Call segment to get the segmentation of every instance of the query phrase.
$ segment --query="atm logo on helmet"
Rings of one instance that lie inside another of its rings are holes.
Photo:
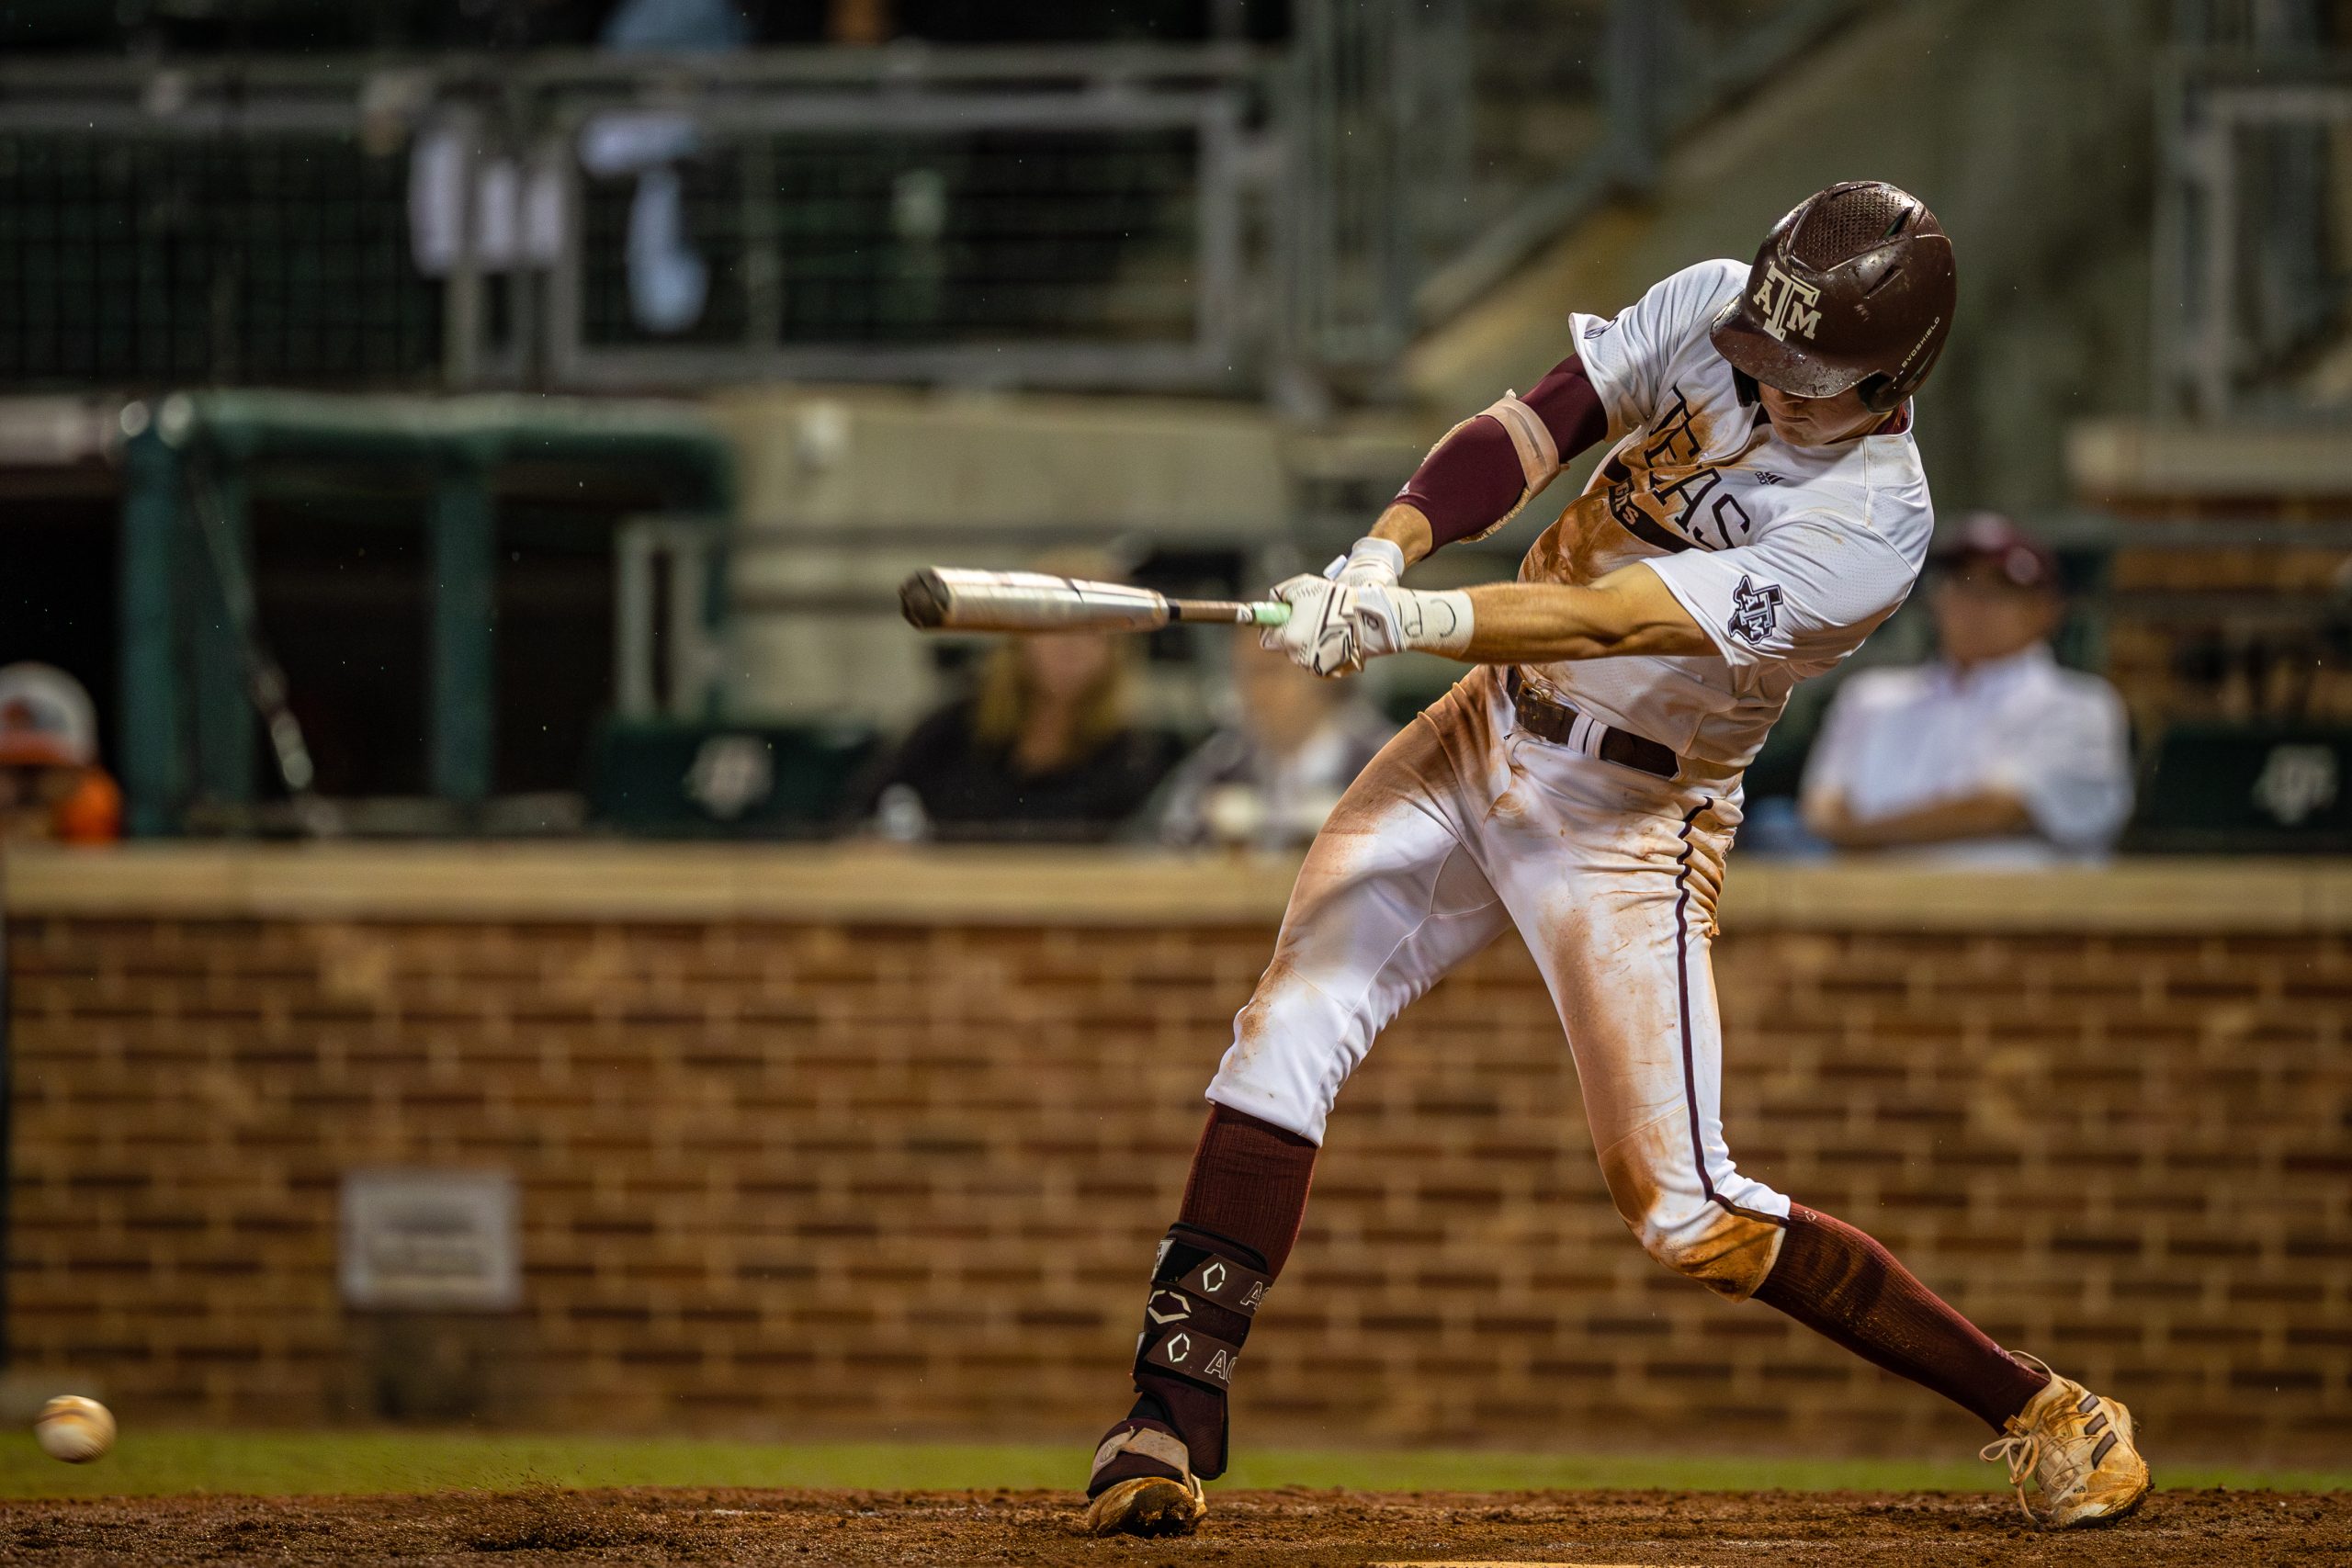
[[[1785,341],[1792,328],[1808,340],[1814,339],[1821,319],[1821,312],[1815,307],[1822,290],[1804,283],[1781,270],[1776,264],[1767,263],[1765,279],[1751,297],[1765,330],[1777,340]]]

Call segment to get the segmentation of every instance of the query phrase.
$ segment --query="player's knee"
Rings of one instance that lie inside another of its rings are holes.
[[[1353,1047],[1351,1020],[1318,988],[1279,967],[1270,971],[1236,1021],[1234,1045],[1226,1053],[1208,1093],[1211,1100],[1318,1142],[1337,1092],[1361,1052]]]
[[[1762,1283],[1777,1256],[1781,1228],[1767,1220],[1736,1213],[1708,1198],[1656,1194],[1627,1222],[1651,1257],[1668,1269],[1731,1299],[1743,1300]]]

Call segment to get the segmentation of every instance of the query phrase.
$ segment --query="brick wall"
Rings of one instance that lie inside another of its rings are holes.
[[[17,1110],[10,1326],[20,1366],[90,1374],[130,1417],[296,1423],[412,1411],[566,1428],[1089,1437],[1117,1408],[1145,1266],[1172,1208],[1206,1076],[1269,944],[1263,921],[1168,927],[692,919],[164,918],[55,910],[13,920]],[[2127,1397],[2165,1452],[2340,1455],[2352,1431],[2352,1076],[2341,1034],[2352,965],[2343,936],[1952,931],[1905,936],[1739,921],[1719,949],[1731,1063],[1725,1120],[1741,1164],[1804,1201],[1871,1227],[1993,1333]],[[1760,1445],[1928,1451],[1982,1439],[1963,1416],[1810,1338],[1764,1306],[1729,1304],[1652,1265],[1615,1220],[1589,1154],[1573,1073],[1532,965],[1507,942],[1437,988],[1384,1041],[1340,1103],[1302,1245],[1251,1345],[1236,1404],[1244,1440]],[[339,1173],[380,1164],[509,1168],[522,1188],[527,1301],[512,1317],[420,1319],[346,1312],[334,1273]]]

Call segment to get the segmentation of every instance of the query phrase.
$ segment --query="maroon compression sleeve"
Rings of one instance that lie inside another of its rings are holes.
[[[1972,1411],[1996,1432],[2048,1383],[2047,1375],[2018,1361],[1927,1287],[1875,1239],[1831,1216],[1792,1203],[1777,1261],[1754,1296],[1880,1367],[1925,1386]]]
[[[1298,1235],[1318,1149],[1311,1141],[1222,1105],[1214,1105],[1201,1134],[1182,1200],[1180,1221],[1242,1243],[1265,1258],[1268,1274],[1278,1276]]]
[[[1498,420],[1481,414],[1447,438],[1427,457],[1395,499],[1416,506],[1430,521],[1434,547],[1484,532],[1507,513],[1525,486],[1524,474],[1510,436]],[[1579,360],[1573,356],[1552,369],[1522,400],[1538,415],[1554,438],[1563,463],[1607,435],[1608,414]]]

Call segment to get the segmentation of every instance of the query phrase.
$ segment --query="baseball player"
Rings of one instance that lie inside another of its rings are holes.
[[[2041,1491],[2038,1520],[2053,1528],[2113,1520],[2136,1507],[2151,1483],[2125,1407],[1996,1344],[1863,1232],[1793,1201],[1735,1165],[1720,1123],[1721,1040],[1709,953],[1725,859],[1741,816],[1741,777],[1798,681],[1836,666],[1903,602],[1921,569],[1933,525],[1909,404],[1945,343],[1956,299],[1953,249],[1928,209],[1896,186],[1855,181],[1819,191],[1774,226],[1751,265],[1708,260],[1667,277],[1616,318],[1573,317],[1574,352],[1522,398],[1509,393],[1442,439],[1368,536],[1328,572],[1278,586],[1294,616],[1267,640],[1325,677],[1413,648],[1477,666],[1383,750],[1346,794],[1304,861],[1274,953],[1206,1094],[1213,1108],[1151,1277],[1133,1371],[1137,1399],[1094,1454],[1088,1522],[1096,1533],[1170,1534],[1193,1529],[1227,1460],[1227,1396],[1237,1356],[1296,1237],[1327,1115],[1340,1088],[1390,1018],[1510,926],[1521,932],[1556,1003],[1579,1076],[1594,1146],[1618,1213],[1656,1260],[1735,1302],[1753,1298],[1973,1412],[1999,1435],[1983,1452]],[[1586,490],[1532,545],[1517,582],[1442,592],[1400,587],[1403,570],[1433,549],[1507,523],[1583,448],[1609,446]]]

